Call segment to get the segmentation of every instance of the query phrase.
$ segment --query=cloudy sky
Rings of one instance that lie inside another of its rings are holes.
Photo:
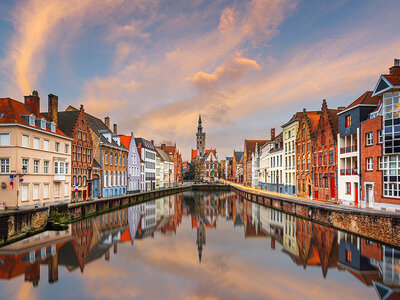
[[[393,65],[393,58],[400,57],[400,19],[396,1],[345,1],[254,0],[250,1],[229,0],[181,0],[167,1],[145,0],[0,0],[0,97],[11,97],[22,102],[23,96],[37,89],[42,99],[42,110],[47,109],[47,93],[59,95],[60,109],[64,109],[70,104],[85,104],[86,111],[101,118],[109,114],[112,123],[118,123],[120,133],[130,133],[157,141],[168,140],[176,143],[183,153],[185,160],[189,158],[191,148],[195,148],[198,113],[202,113],[207,139],[207,148],[217,148],[220,158],[232,154],[233,149],[243,149],[243,139],[268,139],[271,126],[277,128],[302,108],[319,109],[323,98],[327,99],[329,107],[346,106],[367,90],[373,89],[380,74]]]

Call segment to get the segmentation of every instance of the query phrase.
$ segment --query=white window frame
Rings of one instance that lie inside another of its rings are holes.
[[[38,137],[34,137],[33,140],[33,148],[36,149],[40,149],[40,138]]]
[[[366,146],[370,146],[373,145],[373,132],[370,132],[366,133]]]
[[[9,146],[10,144],[10,133],[0,133],[0,146]]]
[[[10,172],[10,158],[0,158],[0,173],[5,174]]]
[[[369,171],[373,171],[373,159],[372,157],[368,157],[367,159],[366,157],[366,170]]]
[[[33,172],[34,174],[38,174],[39,172],[40,164],[40,160],[34,160],[33,163]]]
[[[29,201],[29,184],[21,184],[21,201],[24,202]]]
[[[49,161],[44,161],[43,164],[43,173],[45,174],[49,174]]]
[[[60,143],[59,142],[55,142],[55,146],[54,150],[55,152],[59,152],[60,150]]]
[[[49,151],[49,147],[50,141],[45,139],[43,143],[43,150]]]
[[[34,183],[33,186],[33,195],[32,199],[35,200],[39,200],[40,198],[40,185],[38,183]]]
[[[26,173],[29,173],[29,159],[25,158],[22,158],[21,163],[22,161],[21,167],[22,165],[22,171],[25,164],[26,166]],[[26,165],[25,163],[26,161]]]
[[[23,134],[22,137],[22,147],[29,147],[29,135]]]
[[[48,199],[49,197],[49,185],[50,184],[46,183],[44,184],[43,185],[43,199]]]

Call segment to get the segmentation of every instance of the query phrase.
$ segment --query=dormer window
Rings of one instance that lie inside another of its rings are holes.
[[[41,128],[41,129],[45,130],[46,128],[46,122],[44,118],[43,118],[39,120],[39,125]]]
[[[30,127],[31,126],[35,126],[35,117],[32,113],[31,116],[30,114],[28,118],[29,122]]]
[[[55,122],[51,122],[50,126],[50,130],[53,132],[57,131],[56,130],[56,127]]]

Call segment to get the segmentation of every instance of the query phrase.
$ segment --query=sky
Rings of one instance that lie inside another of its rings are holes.
[[[320,109],[323,99],[327,99],[328,107],[347,106],[367,90],[373,90],[380,74],[387,73],[395,58],[400,58],[400,21],[397,1],[347,1],[253,0],[249,1],[229,0],[176,0],[172,1],[140,0],[0,0],[0,97],[9,97],[21,101],[35,89],[40,93],[42,111],[47,111],[47,95],[51,93],[59,96],[59,109],[63,110],[70,105],[78,106],[83,104],[87,112],[100,118],[110,115],[111,123],[118,124],[118,133],[130,134],[150,140],[176,142],[185,159],[190,159],[190,148],[196,148],[196,131],[198,115],[202,115],[207,148],[216,148],[220,159],[242,149],[244,139],[269,139],[271,127],[279,133],[282,126],[296,111]]]

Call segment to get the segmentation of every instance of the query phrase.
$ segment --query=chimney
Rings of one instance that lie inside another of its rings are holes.
[[[161,149],[165,151],[166,147],[166,144],[164,143],[161,144]]]
[[[108,129],[109,127],[110,129],[110,118],[108,115],[106,118],[105,116],[104,122]]]
[[[271,128],[271,139],[272,141],[275,137],[275,128]]]
[[[154,140],[151,140],[151,143],[154,147]]]
[[[58,123],[58,96],[51,94],[49,94],[48,97],[48,117],[49,121],[54,121],[56,124],[57,127]]]
[[[345,109],[345,107],[344,106],[340,106],[336,109],[340,111],[341,111]]]
[[[24,103],[31,112],[35,115],[39,115],[40,111],[40,99],[37,91],[33,91],[32,94],[32,95],[24,97]]]
[[[394,66],[389,69],[390,71],[390,75],[400,75],[400,59],[394,59]]]
[[[114,134],[117,134],[117,124],[113,124],[113,130]]]

